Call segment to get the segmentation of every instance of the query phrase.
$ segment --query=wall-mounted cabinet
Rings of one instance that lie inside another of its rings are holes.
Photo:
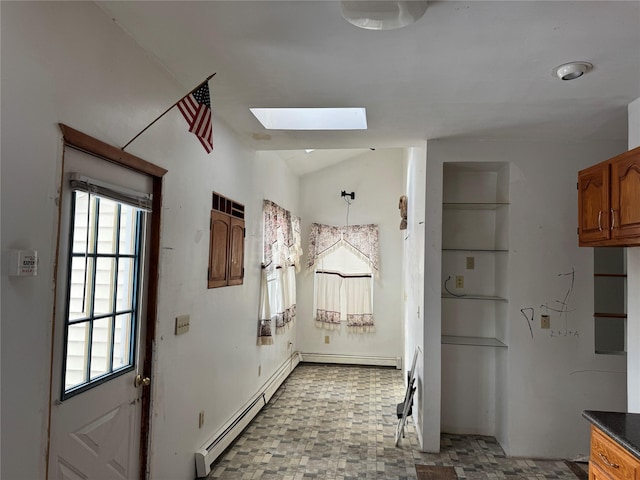
[[[578,183],[579,225],[578,230],[580,246],[640,246],[640,147],[578,172]]]
[[[246,233],[244,218],[244,206],[213,191],[212,209],[210,215],[210,234],[208,280],[208,288],[215,288],[243,284],[244,270],[244,241]]]

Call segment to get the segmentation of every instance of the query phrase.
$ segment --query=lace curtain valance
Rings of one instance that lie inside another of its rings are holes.
[[[291,212],[268,200],[263,200],[263,207],[264,229],[264,248],[263,263],[265,268],[270,271],[278,267],[282,267],[286,265],[294,265],[299,267],[299,260],[302,254],[300,224],[300,218],[291,214]]]
[[[378,226],[374,224],[346,226],[342,227],[337,227],[313,223],[310,230],[309,245],[308,255],[306,264],[307,268],[312,268],[320,258],[342,245],[346,246],[355,254],[370,264],[373,271],[377,275],[379,268],[379,235]]]

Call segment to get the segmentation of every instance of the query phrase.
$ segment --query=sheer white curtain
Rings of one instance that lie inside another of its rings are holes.
[[[263,205],[264,235],[264,248],[261,287],[261,297],[259,317],[258,344],[263,345],[273,344],[274,323],[276,333],[283,331],[296,319],[296,289],[295,274],[299,266],[299,261],[302,251],[300,241],[300,219],[294,216],[287,210],[268,200],[264,200]]]

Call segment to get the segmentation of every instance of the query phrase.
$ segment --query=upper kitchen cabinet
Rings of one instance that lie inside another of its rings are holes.
[[[579,227],[579,246],[640,246],[640,147],[639,147],[579,172],[578,177]]]

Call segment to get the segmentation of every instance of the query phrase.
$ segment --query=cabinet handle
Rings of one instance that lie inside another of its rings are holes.
[[[615,227],[615,211],[612,207],[611,209],[611,216],[612,218],[611,229],[612,231]]]
[[[598,454],[601,459],[607,466],[618,469],[621,466],[615,463],[611,463],[606,456],[606,455],[600,452]]]
[[[602,211],[600,210],[598,214],[598,228],[600,232],[602,232],[601,219],[602,215]]]

